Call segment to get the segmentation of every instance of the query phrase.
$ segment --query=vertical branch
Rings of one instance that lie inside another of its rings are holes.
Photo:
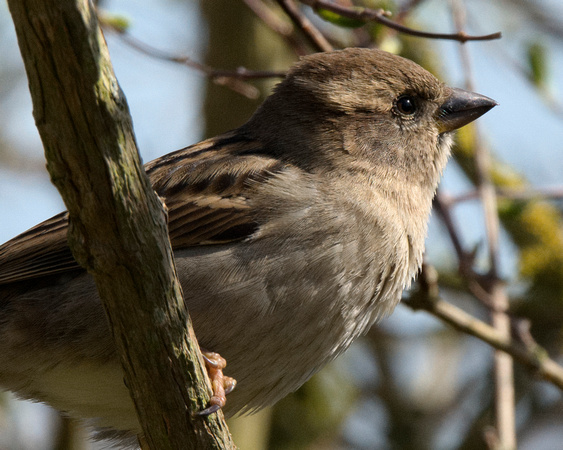
[[[490,177],[490,169],[491,165],[490,156],[480,137],[477,126],[473,125],[475,132],[475,161],[477,177],[477,188],[483,205],[484,211],[490,269],[488,274],[489,282],[487,287],[491,303],[491,321],[494,328],[506,338],[510,338],[510,319],[506,312],[509,306],[508,298],[503,284],[499,277],[498,267],[499,249],[499,221],[495,188]],[[514,383],[513,376],[513,362],[510,355],[496,350],[494,356],[495,401],[496,441],[495,448],[516,449],[515,412]],[[473,90],[473,80],[470,59],[467,47],[462,44],[459,48],[465,75],[465,82],[467,89]],[[465,10],[460,0],[451,0],[453,16],[458,33],[462,33],[465,23]]]
[[[206,406],[211,391],[176,274],[164,211],[141,165],[126,100],[114,75],[106,45],[92,3],[87,0],[8,0],[29,82],[35,121],[43,143],[49,172],[68,209],[70,219],[69,244],[75,257],[94,277],[124,371],[125,378],[143,433],[143,449],[220,449],[235,448],[221,413],[205,418],[192,415]]]

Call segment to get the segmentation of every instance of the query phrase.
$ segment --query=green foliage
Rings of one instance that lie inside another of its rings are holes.
[[[526,51],[526,55],[529,73],[529,77],[533,84],[539,89],[545,89],[547,82],[549,73],[548,66],[548,54],[546,46],[542,43],[538,41],[533,41],[528,43]]]
[[[366,23],[363,21],[354,19],[343,16],[335,12],[320,8],[316,9],[316,13],[323,19],[335,25],[346,28],[357,28],[362,26]],[[360,11],[363,8],[354,8]]]
[[[406,35],[396,35],[400,48],[399,54],[404,57],[412,60],[419,64],[438,78],[442,78],[444,72],[441,65],[441,61],[432,45],[431,47],[426,40],[417,37]],[[422,29],[424,26],[416,22],[406,20],[405,25],[409,27]]]
[[[120,32],[127,32],[131,26],[131,21],[128,17],[119,14],[106,12],[102,12],[98,13],[100,21],[104,24],[108,25]]]
[[[358,28],[366,25],[371,28],[369,29],[386,30],[388,29],[375,22],[368,22],[344,16],[332,11],[322,8],[316,8],[315,11],[319,17],[326,21],[343,28]],[[373,1],[367,0],[363,2],[363,6],[349,6],[349,8],[361,14],[365,7],[373,10],[394,11],[396,8],[395,2],[382,0],[383,1]]]

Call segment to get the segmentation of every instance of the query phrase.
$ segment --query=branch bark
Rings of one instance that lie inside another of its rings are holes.
[[[48,168],[53,182],[61,193],[70,214],[69,243],[77,260],[94,276],[125,371],[125,377],[144,432],[144,446],[155,449],[233,448],[222,414],[192,418],[192,413],[205,407],[210,395],[210,387],[176,276],[163,208],[144,172],[138,154],[126,100],[114,76],[105,42],[92,4],[86,0],[8,0],[29,81],[36,123],[44,145]]]

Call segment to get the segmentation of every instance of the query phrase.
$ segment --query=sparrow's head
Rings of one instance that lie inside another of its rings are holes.
[[[345,50],[311,55],[303,58],[294,66],[253,118],[252,122],[265,130],[272,139],[271,145],[276,146],[276,142],[283,142],[286,149],[294,139],[312,144],[308,147],[293,145],[297,152],[307,152],[313,160],[318,153],[338,166],[338,157],[344,154],[352,155],[360,164],[374,165],[394,176],[416,177],[418,173],[422,182],[429,177],[436,180],[446,163],[450,145],[450,132],[474,120],[496,105],[490,98],[463,90],[450,88],[414,62],[383,51],[371,49],[350,48]]]

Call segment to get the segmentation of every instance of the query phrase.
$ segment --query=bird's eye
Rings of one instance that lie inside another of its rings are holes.
[[[397,110],[401,115],[408,116],[412,116],[416,112],[417,108],[417,103],[415,97],[409,95],[405,95],[398,98],[395,104]]]

